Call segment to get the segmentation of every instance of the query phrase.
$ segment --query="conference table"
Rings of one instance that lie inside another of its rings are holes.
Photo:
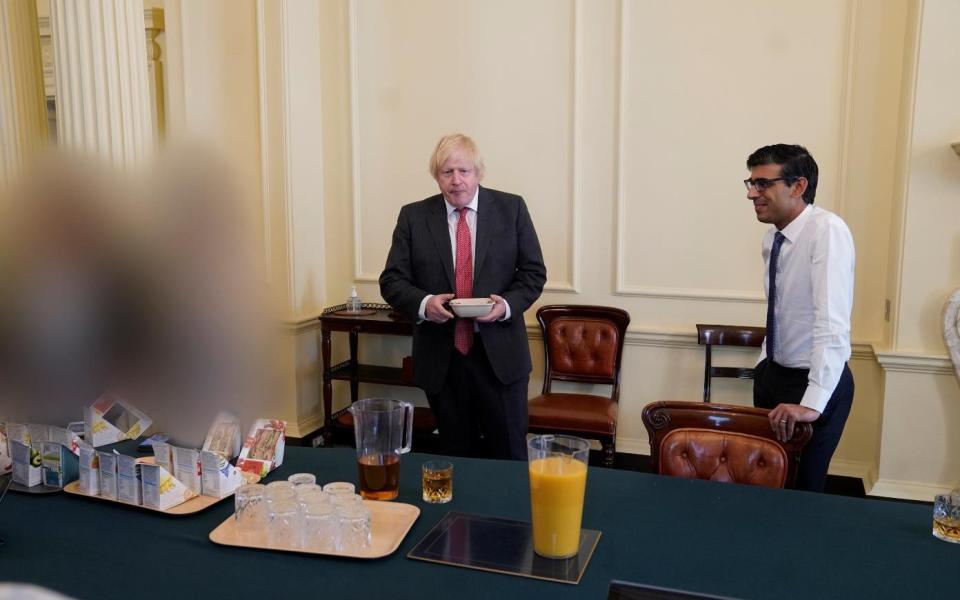
[[[583,526],[603,533],[580,584],[572,585],[411,560],[406,555],[449,510],[526,521],[530,520],[527,463],[455,458],[454,499],[447,505],[429,505],[420,500],[419,467],[430,455],[410,453],[402,457],[399,502],[413,504],[423,511],[396,552],[382,559],[365,560],[277,552],[215,545],[207,534],[233,513],[230,498],[196,515],[177,517],[63,493],[42,495],[8,494],[0,507],[0,582],[32,582],[78,598],[331,598],[605,598],[611,580],[616,579],[735,598],[957,598],[960,587],[960,547],[931,537],[931,505],[835,496],[675,478],[595,467],[589,469]],[[348,448],[313,449],[288,446],[283,465],[266,478],[269,482],[297,472],[313,472],[320,481],[356,481],[355,452]]]

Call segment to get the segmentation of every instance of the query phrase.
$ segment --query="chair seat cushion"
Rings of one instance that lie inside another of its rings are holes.
[[[548,393],[528,400],[529,422],[530,428],[559,429],[606,435],[615,435],[618,410],[618,404],[609,398],[593,395],[569,393]]]
[[[782,488],[786,481],[788,469],[788,458],[783,448],[774,441],[748,434],[693,428],[680,428],[667,433],[661,442],[659,456],[659,473],[665,475]]]

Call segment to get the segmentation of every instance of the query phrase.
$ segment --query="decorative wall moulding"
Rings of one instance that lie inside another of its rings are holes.
[[[641,286],[629,282],[625,273],[626,256],[624,248],[629,236],[626,211],[628,204],[625,183],[628,171],[624,164],[626,132],[624,107],[629,106],[626,59],[629,55],[630,35],[627,27],[631,22],[630,10],[634,10],[634,4],[625,0],[620,0],[619,7],[618,43],[616,68],[617,92],[615,113],[616,147],[614,212],[616,216],[615,267],[614,295],[723,302],[738,302],[767,303],[763,293],[744,290],[710,290]],[[834,177],[837,191],[832,210],[841,215],[845,214],[844,198],[848,179],[848,160],[853,99],[850,89],[855,70],[857,38],[857,23],[860,17],[862,0],[846,0],[842,40],[843,54],[840,61],[844,74],[836,106],[837,122],[841,124],[839,134],[836,138],[837,166]]]
[[[624,343],[628,346],[639,346],[663,348],[690,349],[702,349],[697,340],[697,335],[695,331],[675,331],[651,329],[647,330],[632,329],[627,332]],[[287,320],[283,322],[283,331],[295,335],[305,334],[320,329],[319,315]],[[873,360],[877,357],[870,343],[856,342],[852,344],[852,360]],[[526,326],[529,340],[541,341],[542,337],[539,325],[534,322],[528,322]],[[724,351],[747,353],[756,353],[755,349],[746,350],[737,348],[728,348]]]
[[[702,301],[733,302],[766,303],[766,296],[761,292],[757,292],[734,290],[679,288],[637,286],[625,285],[621,283],[615,289],[613,294],[619,296],[632,296],[662,299],[674,299]],[[623,279],[619,275],[617,279]]]
[[[931,502],[935,495],[949,493],[950,485],[938,485],[880,478],[867,492],[870,497],[890,498],[923,502]]]
[[[567,281],[546,281],[544,292],[571,293],[580,293],[581,231],[581,172],[582,140],[580,112],[582,108],[581,83],[585,78],[581,74],[582,67],[581,54],[583,46],[583,10],[584,0],[574,0],[570,3],[572,24],[570,31],[570,41],[573,60],[570,66],[570,137],[569,141],[570,155],[568,167],[570,191],[567,208],[570,219],[570,236],[567,247],[569,264]],[[361,178],[361,108],[359,83],[361,79],[359,62],[360,46],[359,0],[350,0],[348,4],[349,29],[348,33],[349,55],[352,156],[352,190],[354,238],[354,280],[358,283],[378,283],[378,274],[364,271],[361,242],[364,238],[362,231],[362,210],[364,194]]]
[[[954,375],[953,364],[948,356],[916,353],[885,351],[880,351],[876,353],[878,362],[886,372],[903,372],[945,375]]]
[[[548,280],[544,287],[544,292],[569,293],[579,294],[580,290],[572,282],[552,281]],[[354,278],[354,283],[363,284],[379,284],[379,277],[371,274],[362,274]]]

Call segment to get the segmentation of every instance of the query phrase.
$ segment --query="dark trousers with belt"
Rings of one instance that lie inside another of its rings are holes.
[[[841,377],[824,411],[813,424],[813,436],[801,453],[796,485],[797,489],[813,491],[823,491],[830,462],[838,444],[851,408],[854,392],[854,380],[849,367],[845,364]],[[754,405],[761,408],[771,409],[782,403],[799,404],[807,387],[809,370],[784,367],[766,358],[754,370]]]
[[[502,383],[494,374],[483,345],[481,337],[477,335],[469,353],[465,356],[454,349],[443,388],[435,394],[427,394],[429,405],[437,420],[440,437],[445,453],[463,456],[527,460],[526,436],[528,427],[528,415],[527,400],[529,375],[507,384]]]

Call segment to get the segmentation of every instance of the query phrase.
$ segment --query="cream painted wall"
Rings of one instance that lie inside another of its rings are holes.
[[[236,174],[243,196],[237,200],[250,219],[261,220],[261,186],[257,60],[256,34],[257,26],[254,2],[250,0],[213,0],[201,2],[166,0],[168,93],[167,135],[172,142],[197,141],[210,145],[222,155]]]
[[[276,62],[275,47],[261,47],[259,31],[268,31],[279,44],[281,32],[275,22],[269,20],[273,13],[261,14],[256,0],[207,0],[200,2],[165,0],[167,59],[167,138],[172,144],[199,142],[217,150],[237,176],[239,194],[237,205],[253,222],[261,224],[260,235],[269,272],[269,282],[288,319],[296,314],[294,285],[290,268],[291,235],[283,195],[283,178],[271,177],[271,165],[263,160],[266,155],[285,160],[281,139],[263,136],[266,126],[280,118],[283,108],[263,102],[265,92],[279,88],[278,70],[268,64],[261,77],[260,60]],[[301,436],[300,423],[310,427],[309,415],[318,411],[316,402],[298,406],[298,383],[302,378],[304,353],[297,335],[290,333],[273,354],[275,370],[280,374],[275,396],[264,400],[262,415],[289,421],[289,435]]]
[[[427,158],[441,133],[463,130],[473,134],[486,156],[489,186],[512,191],[526,197],[540,229],[548,232],[542,244],[549,263],[548,286],[571,287],[570,243],[573,239],[571,216],[575,165],[573,131],[576,68],[572,57],[578,34],[574,21],[574,3],[551,0],[470,2],[451,3],[444,0],[402,2],[368,0],[351,3],[352,78],[354,142],[354,192],[356,240],[355,277],[362,281],[376,281],[382,268],[400,205],[437,193],[436,185],[427,172]]]
[[[955,35],[960,18],[960,4],[951,0],[927,0],[914,6],[904,79],[913,82],[904,98],[908,108],[901,139],[898,194],[891,238],[894,242],[891,253],[896,261],[890,288],[896,301],[890,346],[879,355],[884,371],[882,438],[879,453],[879,481],[873,492],[877,494],[926,500],[960,482],[960,452],[956,441],[960,425],[960,387],[946,355],[941,332],[941,309],[948,295],[960,284],[960,206],[960,159],[949,146],[960,139],[960,53]]]
[[[620,239],[618,289],[621,293],[649,296],[677,295],[697,301],[719,296],[754,302],[762,301],[762,264],[757,260],[758,242],[766,226],[756,223],[741,183],[746,156],[759,146],[781,140],[803,142],[823,166],[817,202],[831,210],[843,202],[838,196],[838,169],[842,153],[847,53],[849,2],[826,1],[784,5],[775,11],[761,11],[761,2],[697,3],[697,19],[691,19],[689,3],[627,2],[623,18],[620,137]],[[745,25],[756,35],[743,35]],[[654,256],[670,257],[666,260],[650,260]]]
[[[902,273],[895,343],[896,350],[945,355],[940,312],[946,298],[960,283],[960,160],[949,145],[960,140],[960,52],[956,37],[957,26],[960,21],[960,3],[944,0],[928,0],[923,3],[922,20],[920,24],[916,84],[909,155],[905,218],[902,227],[904,236]]]
[[[323,0],[307,11],[295,2],[248,2],[180,7],[184,34],[182,123],[213,118],[234,128],[224,140],[246,144],[233,150],[262,192],[273,285],[314,294],[289,293],[288,316],[295,326],[293,410],[304,432],[318,422],[317,332],[311,321],[321,307],[340,303],[353,283],[366,301],[380,301],[377,282],[399,206],[436,192],[425,165],[438,136],[459,129],[476,137],[487,159],[486,185],[524,194],[540,234],[549,271],[548,288],[538,305],[563,302],[610,304],[627,308],[633,319],[626,349],[619,443],[622,450],[645,452],[646,438],[638,415],[646,401],[700,398],[703,353],[695,343],[695,322],[762,324],[764,313],[759,245],[764,227],[756,223],[741,185],[747,153],[774,140],[804,142],[819,160],[822,178],[817,202],[842,215],[853,230],[858,251],[853,337],[857,399],[833,468],[872,481],[888,452],[897,457],[886,472],[893,473],[944,449],[942,440],[911,448],[891,424],[901,420],[907,386],[882,369],[872,350],[930,352],[934,373],[914,375],[940,381],[928,388],[949,396],[935,320],[940,301],[958,278],[956,261],[943,260],[944,248],[956,248],[955,191],[958,161],[945,142],[958,141],[956,43],[948,40],[958,20],[952,0],[827,0],[773,6],[761,0],[661,2],[635,0],[510,2]],[[362,340],[361,359],[398,365],[410,342],[386,337]],[[305,224],[290,216],[289,187],[312,181],[320,213]],[[749,386],[736,381],[716,384],[717,400],[749,404]],[[290,155],[322,155],[319,175],[290,169]],[[321,50],[284,79],[281,68],[300,47]],[[363,385],[363,395],[384,393],[424,402],[417,390]],[[309,17],[316,29],[283,27],[278,10]],[[531,392],[539,391],[543,347],[534,339]],[[283,121],[303,127],[298,142],[275,132]],[[717,360],[750,363],[753,354],[726,350]],[[289,120],[313,101],[319,121]],[[894,325],[884,319],[884,299],[892,299]],[[335,387],[336,406],[346,403],[346,386]],[[334,361],[345,358],[345,341],[336,341]],[[920,45],[912,46],[914,26],[923,26]],[[195,33],[209,28],[213,36],[202,42]],[[260,71],[251,40],[259,40]],[[530,331],[536,335],[532,311],[526,315]],[[290,251],[312,258],[292,262]],[[215,66],[234,53],[241,60]],[[931,485],[935,469],[922,474]],[[942,397],[930,406],[950,406]]]
[[[862,3],[827,1],[771,9],[761,1],[714,3],[607,2],[451,4],[425,1],[400,4],[362,1],[347,3],[347,41],[351,111],[338,112],[352,122],[352,186],[353,231],[327,227],[328,251],[337,256],[352,245],[354,273],[365,298],[378,299],[376,283],[399,206],[435,192],[424,165],[438,135],[459,129],[475,135],[488,160],[487,185],[524,194],[543,242],[550,282],[540,304],[560,302],[613,304],[629,309],[633,318],[627,349],[620,432],[620,447],[645,452],[646,437],[638,415],[644,404],[655,399],[700,397],[702,354],[693,336],[695,322],[763,323],[764,310],[759,242],[765,227],[755,222],[741,186],[746,155],[760,145],[778,140],[801,141],[813,151],[822,169],[819,202],[846,217],[859,242],[858,287],[854,339],[865,344],[882,337],[886,244],[892,195],[890,190],[897,137],[898,91],[907,2]],[[870,472],[879,439],[879,371],[867,346],[861,346],[854,363],[861,392],[838,458],[864,477]],[[409,344],[387,338],[363,346],[370,360],[396,363]],[[717,390],[734,402],[749,403],[749,388],[734,382]],[[469,44],[446,33],[449,19],[467,24]],[[530,391],[539,391],[542,348],[534,342],[536,365]],[[352,281],[329,282],[335,304]],[[741,35],[744,22],[764,34],[758,39]],[[689,19],[692,10],[707,18]]]

